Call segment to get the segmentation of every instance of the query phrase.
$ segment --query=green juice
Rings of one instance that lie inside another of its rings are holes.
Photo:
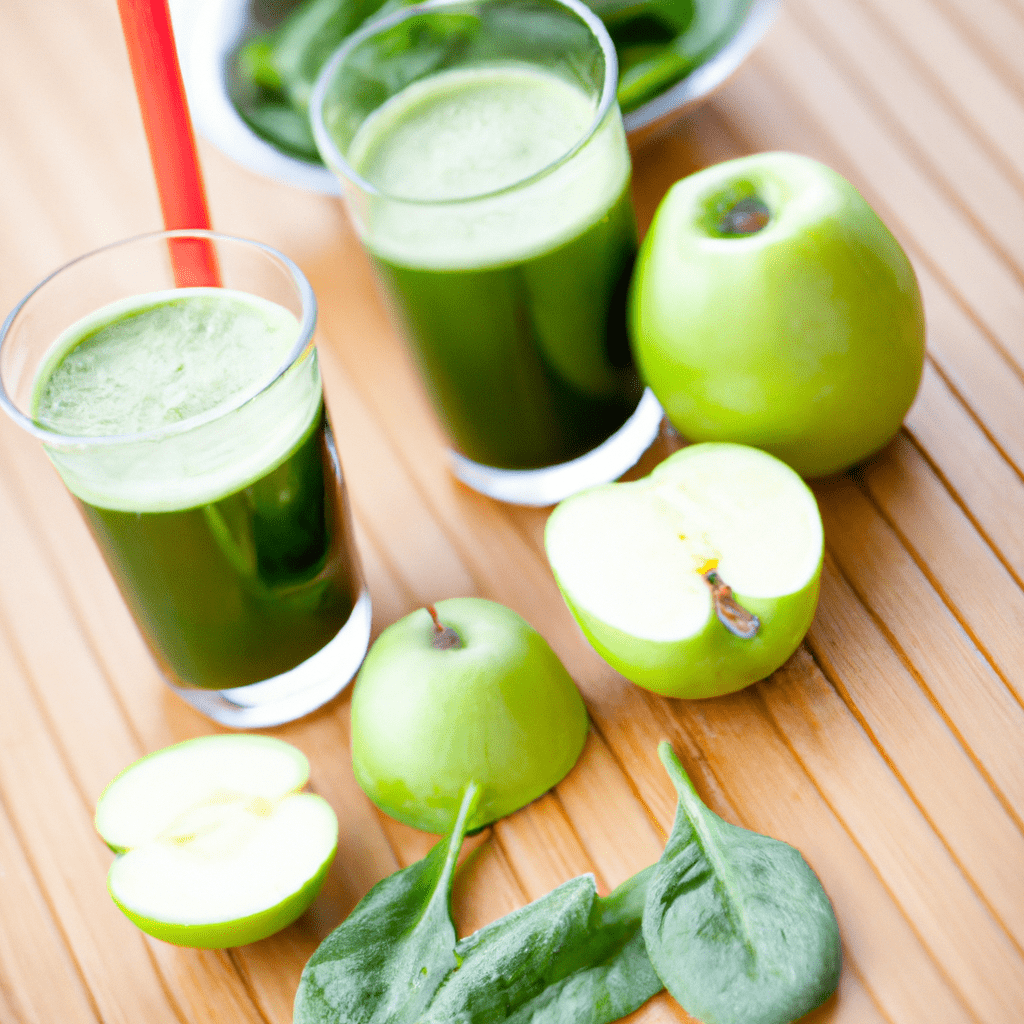
[[[505,65],[443,72],[409,86],[382,106],[363,123],[348,149],[348,162],[378,191],[368,199],[360,233],[408,336],[436,409],[456,447],[470,460],[496,467],[526,470],[561,463],[590,451],[620,428],[636,407],[643,391],[630,358],[625,329],[625,298],[638,240],[628,192],[629,158],[617,108],[588,138],[596,106],[583,92],[554,75],[531,68]],[[567,158],[563,156],[584,138],[586,142]]]
[[[205,288],[156,293],[104,308],[70,328],[55,344],[36,377],[33,413],[38,422],[69,437],[131,436],[141,439],[85,455],[49,449],[49,454],[74,495],[154,655],[175,681],[204,689],[227,689],[262,681],[294,668],[328,643],[347,621],[358,595],[339,465],[322,403],[320,380],[312,350],[272,387],[237,410],[218,417],[218,409],[283,366],[299,334],[295,317],[280,306],[244,293]]]

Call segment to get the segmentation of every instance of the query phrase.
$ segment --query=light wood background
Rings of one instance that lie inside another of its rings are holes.
[[[922,389],[898,439],[860,471],[816,485],[829,545],[820,605],[806,644],[773,678],[730,698],[692,704],[655,698],[618,678],[586,646],[559,598],[541,550],[545,511],[518,511],[467,492],[445,470],[442,440],[402,346],[385,320],[364,259],[337,202],[263,180],[201,145],[215,228],[275,244],[299,262],[321,300],[320,353],[379,630],[416,606],[446,596],[480,594],[515,607],[549,639],[585,693],[594,727],[580,764],[554,792],[485,833],[455,886],[461,934],[589,869],[605,891],[658,857],[674,811],[673,791],[654,754],[657,740],[669,737],[708,803],[726,818],[796,844],[820,876],[835,905],[845,949],[840,991],[812,1019],[825,1024],[1018,1024],[1024,1009],[1024,0],[791,0],[761,49],[708,104],[635,153],[635,201],[642,227],[673,180],[713,162],[754,151],[785,148],[819,157],[853,180],[905,245],[919,274],[927,308],[929,356]],[[227,952],[188,951],[147,939],[117,912],[104,888],[110,854],[92,831],[92,804],[110,778],[145,751],[215,729],[164,688],[73,505],[38,448],[6,421],[0,423],[0,1022],[26,1024],[287,1024],[300,970],[317,944],[378,878],[422,856],[432,840],[378,815],[353,782],[348,756],[348,697],[277,733],[310,755],[313,785],[341,817],[340,852],[315,910],[273,939]],[[5,0],[0,7],[0,304],[4,311],[49,270],[92,247],[161,226],[114,0]],[[664,994],[634,1015],[638,1022],[689,1020]]]

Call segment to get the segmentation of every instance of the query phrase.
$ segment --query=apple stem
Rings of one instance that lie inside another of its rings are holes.
[[[742,607],[732,596],[732,589],[721,578],[715,570],[709,570],[701,575],[709,586],[718,619],[731,633],[742,639],[752,639],[760,629],[760,619]]]
[[[440,621],[435,606],[432,604],[425,607],[434,622],[435,632],[431,642],[433,647],[440,650],[444,650],[464,647],[463,641],[457,632],[450,627],[443,625]]]
[[[726,210],[718,226],[720,233],[727,236],[746,235],[756,233],[765,227],[770,221],[771,217],[769,207],[758,197],[753,195],[741,199]]]

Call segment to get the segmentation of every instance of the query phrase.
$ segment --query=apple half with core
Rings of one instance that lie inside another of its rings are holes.
[[[371,647],[357,678],[352,697],[351,732],[352,763],[356,780],[374,803],[393,818],[424,831],[442,834],[452,827],[467,783],[478,783],[481,795],[467,826],[472,832],[540,797],[567,774],[581,753],[588,730],[588,715],[576,685],[544,638],[513,610],[491,601],[471,597],[446,600],[413,612],[385,629]]]
[[[663,461],[649,476],[633,482],[605,484],[579,493],[559,503],[549,518],[544,536],[548,559],[564,599],[589,641],[609,664],[639,686],[670,697],[705,698],[730,693],[771,674],[791,656],[808,630],[816,607],[824,547],[822,523],[815,498],[801,478],[783,462],[756,448],[727,443],[703,443],[684,448]]]
[[[630,293],[630,337],[639,370],[675,428],[689,441],[728,441],[758,446],[781,458],[807,478],[844,470],[880,450],[896,433],[915,396],[923,370],[925,321],[916,277],[904,251],[874,211],[850,183],[825,164],[791,153],[762,153],[717,164],[675,183],[662,200],[640,251]]]
[[[298,749],[275,738],[242,733],[201,737],[161,749],[135,762],[113,780],[98,800],[94,822],[101,837],[118,854],[108,873],[108,889],[119,908],[144,932],[177,945],[207,948],[224,948],[255,942],[290,924],[311,904],[324,881],[337,847],[338,821],[329,803],[314,794],[299,792],[309,779],[309,762]]]

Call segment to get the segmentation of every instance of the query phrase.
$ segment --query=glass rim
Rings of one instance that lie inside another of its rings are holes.
[[[569,9],[589,28],[601,47],[605,68],[600,99],[593,120],[573,145],[555,160],[519,181],[495,190],[462,197],[435,200],[410,198],[385,192],[361,176],[348,162],[328,132],[323,120],[323,107],[329,85],[338,68],[354,49],[370,37],[429,11],[462,4],[486,4],[489,0],[425,0],[419,3],[397,10],[386,16],[371,19],[344,40],[328,59],[318,75],[310,98],[309,111],[314,137],[325,163],[367,195],[397,203],[423,207],[443,207],[475,202],[511,193],[547,176],[566,163],[593,138],[617,101],[618,63],[615,47],[601,19],[580,0],[544,0],[549,4]]]
[[[135,244],[176,239],[196,239],[249,246],[262,251],[281,263],[296,287],[302,309],[297,339],[285,359],[269,376],[248,387],[211,409],[176,423],[136,433],[108,435],[68,435],[49,429],[22,411],[13,401],[0,374],[0,405],[17,425],[46,445],[56,448],[106,447],[160,441],[186,433],[219,420],[237,411],[271,387],[312,347],[317,315],[316,299],[311,284],[296,263],[274,247],[261,242],[204,229],[183,228],[144,233],[104,245],[76,257],[52,271],[25,294],[0,325],[0,355],[19,315],[27,304],[48,284],[66,271],[96,256]]]

